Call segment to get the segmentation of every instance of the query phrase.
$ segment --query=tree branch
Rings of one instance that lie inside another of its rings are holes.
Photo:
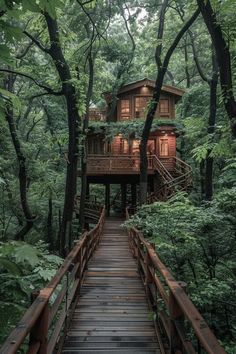
[[[210,79],[207,75],[205,75],[200,64],[196,49],[195,44],[193,33],[190,31],[188,31],[189,36],[191,40],[191,45],[192,47],[194,60],[199,74],[203,81],[207,82],[209,84],[211,80]]]
[[[34,37],[29,33],[25,30],[22,32],[33,41],[32,42],[38,46],[43,52],[48,53],[49,53],[49,49],[44,47],[40,42],[39,40]]]
[[[184,34],[194,22],[198,16],[200,12],[200,9],[198,8],[191,17],[181,29],[175,38],[171,46],[170,47],[167,52],[163,63],[163,67],[167,70],[170,58]]]
[[[158,69],[160,69],[162,65],[161,57],[162,49],[162,42],[164,30],[165,14],[168,4],[169,0],[164,0],[161,7],[160,14],[159,22],[158,33],[157,37],[158,43],[156,48],[155,57],[156,62]]]
[[[198,5],[212,40],[215,49],[217,61],[218,62],[220,77],[221,89],[225,107],[226,111],[231,122],[231,126],[232,132],[234,137],[236,137],[236,101],[234,96],[233,87],[232,73],[231,62],[231,56],[230,52],[229,47],[224,38],[223,32],[215,13],[211,5],[210,0],[207,1],[203,0],[197,0]]]
[[[20,76],[24,77],[32,81],[39,87],[44,89],[48,94],[57,95],[55,96],[62,95],[62,91],[55,91],[53,90],[49,87],[39,83],[38,81],[29,75],[24,73],[9,69],[6,69],[0,68],[0,72],[17,75]]]

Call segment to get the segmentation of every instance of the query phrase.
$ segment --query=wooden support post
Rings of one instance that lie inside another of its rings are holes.
[[[90,185],[88,181],[88,180],[87,178],[86,187],[86,199],[89,200],[90,194]],[[84,229],[88,231],[89,231],[90,227],[88,222],[86,222],[84,224]],[[87,221],[86,218],[84,219]]]
[[[183,344],[178,334],[178,332],[175,325],[175,322],[180,321],[181,323],[184,319],[184,315],[173,293],[170,290],[169,299],[169,303],[170,323],[170,352],[171,354],[182,353],[184,349]],[[180,286],[184,289],[186,289],[186,283],[182,282],[180,282]]]
[[[136,184],[131,184],[131,193],[132,207],[136,207],[137,203],[137,191]]]
[[[149,255],[147,251],[145,258],[145,288],[148,299],[151,306],[153,306],[153,300],[151,290],[151,283],[153,282],[153,278],[151,273],[150,271],[150,267],[151,263]]]
[[[127,189],[127,185],[125,184],[121,184],[121,204],[122,214],[125,214],[126,206],[126,199]]]
[[[105,200],[106,210],[107,216],[110,216],[110,184],[108,183],[106,184],[105,185]]]
[[[30,337],[29,348],[36,343],[40,342],[40,346],[39,349],[37,353],[39,354],[43,354],[47,353],[48,338],[49,314],[49,306],[47,302],[40,316],[33,327],[30,332]],[[31,302],[32,302],[36,299],[39,294],[39,291],[31,294]]]
[[[87,180],[86,187],[86,198],[89,198],[90,194],[90,185],[88,181]]]
[[[154,191],[154,177],[153,177],[151,178],[150,179],[150,184],[149,182],[150,188],[150,192],[153,193]]]

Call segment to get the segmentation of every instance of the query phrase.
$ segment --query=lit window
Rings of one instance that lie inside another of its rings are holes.
[[[121,101],[121,120],[125,120],[130,118],[130,100],[126,99],[122,100]]]
[[[160,156],[165,157],[163,156],[168,156],[169,154],[168,138],[161,138],[160,141]]]
[[[151,98],[151,96],[141,96],[139,97],[135,97],[135,118],[145,118],[145,113],[147,106],[147,105]]]
[[[129,144],[127,139],[121,139],[121,153],[124,154],[128,154],[129,152]]]
[[[132,154],[137,155],[139,155],[139,150],[140,140],[136,139],[135,138],[132,142]]]
[[[162,113],[169,113],[169,100],[167,99],[160,99],[159,106],[159,112]]]
[[[147,145],[147,150],[148,154],[152,155],[155,154],[155,140],[148,140]]]

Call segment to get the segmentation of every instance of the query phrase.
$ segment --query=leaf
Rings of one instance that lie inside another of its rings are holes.
[[[38,275],[45,281],[50,281],[54,275],[55,275],[56,271],[55,269],[46,269],[42,267],[38,267],[34,269],[34,273]]]
[[[1,257],[0,258],[0,267],[9,273],[10,273],[17,276],[21,275],[21,271],[19,267],[13,262],[5,258]]]
[[[3,178],[0,177],[0,184],[4,184],[5,186],[6,183]]]
[[[14,40],[18,40],[17,41],[21,40],[23,36],[23,32],[21,28],[9,25],[5,25],[5,36],[7,41],[11,43],[14,43]]]
[[[3,44],[0,44],[0,57],[2,62],[8,64],[10,64],[12,60],[10,54],[10,50],[7,45]]]
[[[61,265],[63,260],[58,256],[56,255],[51,254],[47,255],[44,255],[44,257],[47,261],[56,265],[59,266]]]
[[[34,12],[40,12],[40,8],[34,1],[30,0],[23,0],[22,2],[23,10],[28,10]]]
[[[94,9],[96,5],[97,1],[98,0],[95,0],[91,1],[87,3],[85,3],[84,7],[90,9]]]
[[[12,103],[14,107],[17,111],[19,111],[21,106],[21,102],[19,98],[14,94],[4,89],[0,88],[0,97],[2,96],[3,99],[7,100],[11,100]]]
[[[56,18],[56,15],[55,2],[51,3],[53,2],[45,0],[40,0],[39,3],[39,5],[41,9],[42,10],[46,12],[54,19]]]
[[[14,254],[17,263],[27,263],[31,266],[33,267],[37,265],[40,261],[38,256],[38,252],[37,249],[32,246],[28,244],[22,244],[22,245],[16,248],[15,251],[15,256]]]

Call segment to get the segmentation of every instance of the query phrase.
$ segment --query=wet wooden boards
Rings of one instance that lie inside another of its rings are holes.
[[[148,307],[143,286],[137,270],[136,264],[129,249],[127,233],[120,226],[123,220],[113,219],[107,219],[105,225],[104,232],[99,246],[90,262],[85,276],[85,280],[81,291],[81,295],[71,322],[67,337],[63,349],[63,354],[78,354],[101,353],[122,354],[126,353],[147,354],[160,353],[159,347],[155,332],[151,313]]]

